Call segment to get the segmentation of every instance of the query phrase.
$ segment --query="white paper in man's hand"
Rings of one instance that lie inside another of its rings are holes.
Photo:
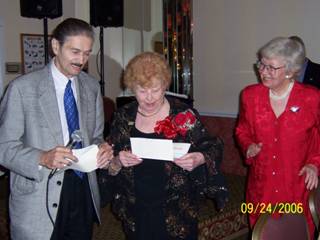
[[[136,155],[141,158],[161,160],[172,161],[176,158],[179,158],[187,153],[190,147],[190,143],[173,143],[173,140],[161,139],[137,138],[130,138],[131,143],[131,147],[132,153]]]
[[[93,171],[97,169],[97,154],[99,150],[97,145],[91,145],[87,147],[80,149],[73,149],[72,151],[74,156],[78,157],[78,162],[73,162],[72,160],[72,164],[69,166],[65,168],[67,169],[72,169],[77,170],[83,172],[89,172]]]

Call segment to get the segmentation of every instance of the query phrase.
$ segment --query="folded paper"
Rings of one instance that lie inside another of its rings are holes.
[[[139,138],[130,138],[131,146],[131,152],[140,158],[160,160],[171,161],[184,155],[187,153],[190,147],[190,143],[175,143],[171,140],[165,139],[159,139]]]
[[[97,156],[98,150],[99,150],[97,145],[90,145],[90,146],[80,149],[73,149],[72,151],[74,156],[76,156],[79,162],[74,162],[73,160],[71,165],[65,168],[66,169],[72,169],[77,170],[83,172],[89,172],[93,171],[97,169]]]

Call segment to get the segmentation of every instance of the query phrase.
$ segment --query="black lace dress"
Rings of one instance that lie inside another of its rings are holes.
[[[136,196],[135,212],[136,226],[137,231],[134,237],[135,240],[151,240],[149,239],[160,240],[168,239],[165,223],[164,210],[164,206],[166,197],[165,194],[166,176],[164,170],[164,161],[162,161],[151,159],[145,159],[142,163],[134,167],[135,192]],[[133,126],[131,137],[154,138],[152,139],[161,138],[156,133],[143,133]]]

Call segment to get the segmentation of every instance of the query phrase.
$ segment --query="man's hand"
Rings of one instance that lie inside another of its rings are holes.
[[[97,156],[97,164],[98,168],[107,168],[109,164],[111,159],[115,156],[113,156],[113,151],[112,146],[111,146],[107,143],[103,143],[99,145],[99,150]]]
[[[39,165],[46,167],[50,169],[56,169],[56,168],[60,169],[72,163],[69,161],[74,161],[76,162],[79,160],[72,154],[72,150],[68,148],[64,147],[56,147],[56,148],[43,152],[40,157],[40,161]]]

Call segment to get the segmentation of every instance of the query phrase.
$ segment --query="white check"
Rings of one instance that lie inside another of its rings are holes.
[[[177,158],[182,156],[188,152],[190,145],[189,143],[175,143],[171,140],[158,139],[140,138],[130,138],[131,146],[132,153],[136,155],[141,158],[153,159],[160,160],[173,161],[174,158]]]

